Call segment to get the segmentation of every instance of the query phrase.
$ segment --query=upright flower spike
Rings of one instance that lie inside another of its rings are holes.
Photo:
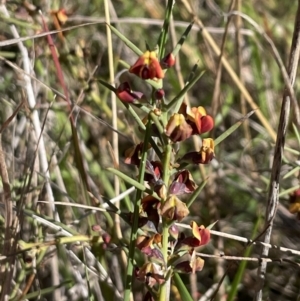
[[[150,79],[160,79],[164,78],[164,73],[157,58],[157,55],[155,51],[147,51],[141,56],[140,56],[133,66],[130,67],[129,72],[134,74],[145,80]]]

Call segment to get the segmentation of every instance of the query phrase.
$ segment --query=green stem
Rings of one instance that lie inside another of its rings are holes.
[[[168,144],[167,146],[166,144],[165,150],[163,156],[163,175],[162,179],[167,188],[168,188],[169,184],[170,172],[170,164],[171,158],[172,148],[170,144]]]
[[[160,140],[163,145],[166,145],[168,143],[168,139],[166,135],[165,134],[164,127],[161,122],[159,118],[153,113],[155,112],[150,112],[149,116],[150,118],[154,123],[158,131]]]
[[[189,199],[186,204],[188,208],[192,205],[195,200],[196,200],[200,193],[203,189],[207,183],[208,179],[205,179],[201,184],[193,193]]]
[[[165,17],[164,23],[162,29],[158,42],[159,50],[159,59],[163,59],[162,58],[164,55],[165,49],[165,45],[168,37],[168,33],[171,16],[173,7],[175,3],[175,1],[173,0],[168,0]]]
[[[134,259],[136,242],[138,231],[138,227],[139,211],[140,209],[143,190],[137,190],[135,204],[134,202],[134,207],[133,222],[130,242],[129,249],[129,257],[128,262],[125,282],[125,286],[124,301],[130,301],[130,294],[132,290],[132,277],[134,265]],[[151,124],[149,121],[146,127],[145,138],[141,157],[141,161],[139,169],[139,177],[138,181],[142,187],[143,186],[144,180],[145,169],[147,157],[148,144],[151,136]]]
[[[181,279],[181,278],[178,273],[174,273],[173,278],[173,280],[177,289],[178,289],[181,299],[181,300],[188,301],[193,301],[193,299],[187,289],[186,286]]]
[[[169,232],[169,228],[168,224],[164,219],[162,224],[163,228],[162,233],[162,252],[163,256],[166,266],[166,270],[165,275],[167,274],[167,270],[168,252],[168,246]],[[168,281],[171,279],[168,279],[161,285],[159,293],[159,301],[164,301],[169,300],[169,295],[167,295]]]
[[[166,186],[168,191],[169,186],[170,172],[170,165],[172,150],[172,148],[170,144],[169,144],[165,146],[165,151],[163,155],[163,181]],[[169,227],[169,225],[165,219],[163,219],[162,226],[162,252],[165,264],[166,264],[166,273],[164,274],[167,274],[168,251]],[[169,300],[169,295],[167,294],[168,282],[167,280],[166,282],[161,285],[159,293],[159,301],[164,301]],[[162,200],[163,203],[166,200]]]
[[[124,104],[127,109],[129,112],[133,117],[139,126],[142,130],[146,130],[146,127],[142,121],[139,116],[129,104]],[[157,156],[158,156],[161,160],[162,156],[160,149],[157,146],[155,142],[151,136],[149,140]],[[145,109],[147,108],[145,107],[144,107]]]

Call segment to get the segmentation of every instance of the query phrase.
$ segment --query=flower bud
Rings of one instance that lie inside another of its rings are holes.
[[[171,53],[167,54],[160,62],[160,64],[163,69],[167,69],[173,67],[175,64],[175,56]]]

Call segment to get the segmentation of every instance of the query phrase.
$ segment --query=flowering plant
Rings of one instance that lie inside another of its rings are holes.
[[[131,48],[139,55],[134,64],[128,67],[128,71],[147,83],[152,89],[152,93],[149,99],[140,91],[134,91],[131,82],[127,81],[121,82],[116,89],[100,79],[100,82],[114,92],[118,98],[126,107],[138,123],[139,129],[145,138],[125,151],[125,163],[137,166],[139,170],[138,181],[129,178],[126,174],[114,169],[109,169],[114,173],[137,188],[136,198],[134,202],[134,211],[131,217],[132,230],[129,251],[129,261],[127,269],[125,300],[129,299],[132,277],[145,283],[147,290],[143,300],[165,300],[169,293],[167,284],[175,273],[190,273],[203,270],[204,262],[196,253],[196,248],[206,245],[210,239],[210,231],[202,225],[198,225],[195,221],[190,222],[191,236],[181,232],[177,224],[188,216],[191,203],[186,201],[186,196],[190,195],[195,199],[201,190],[196,184],[188,168],[189,165],[208,164],[214,157],[214,140],[210,138],[202,139],[202,143],[198,150],[180,154],[180,145],[186,141],[193,135],[201,135],[210,131],[214,126],[214,120],[202,106],[191,107],[183,101],[184,95],[195,83],[200,78],[201,74],[194,76],[173,100],[168,100],[168,93],[164,89],[164,84],[167,78],[168,69],[175,65],[177,53],[192,27],[192,24],[186,29],[181,40],[172,52],[165,55],[166,41],[166,34],[168,30],[168,25],[166,21],[155,49],[147,49],[143,52],[133,47]],[[135,255],[138,251],[145,255],[146,260],[140,265],[135,262]],[[111,26],[112,31],[125,41],[127,45],[131,45],[130,41]],[[140,109],[145,115],[141,118],[137,114],[133,107]],[[168,8],[170,14],[172,7],[169,3]]]

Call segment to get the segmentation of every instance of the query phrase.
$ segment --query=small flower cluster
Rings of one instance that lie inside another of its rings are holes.
[[[134,74],[144,80],[158,80],[164,78],[164,70],[162,69],[167,69],[171,67],[175,64],[175,58],[171,53],[169,54],[159,62],[157,58],[157,53],[154,51],[147,51],[141,56],[140,56],[134,65],[130,67],[129,72]],[[131,103],[137,101],[141,99],[143,95],[141,92],[132,91],[128,82],[123,82],[125,83],[121,83],[116,92],[117,97],[123,102]],[[164,95],[164,90],[160,89],[156,91],[157,99],[161,99]]]
[[[209,115],[207,115],[205,109],[201,106],[188,109],[184,103],[180,109],[179,113],[174,113],[169,120],[166,129],[166,133],[170,138],[173,142],[179,142],[187,139],[192,135],[199,135],[205,133],[209,131],[213,128],[214,124],[213,118]]]

